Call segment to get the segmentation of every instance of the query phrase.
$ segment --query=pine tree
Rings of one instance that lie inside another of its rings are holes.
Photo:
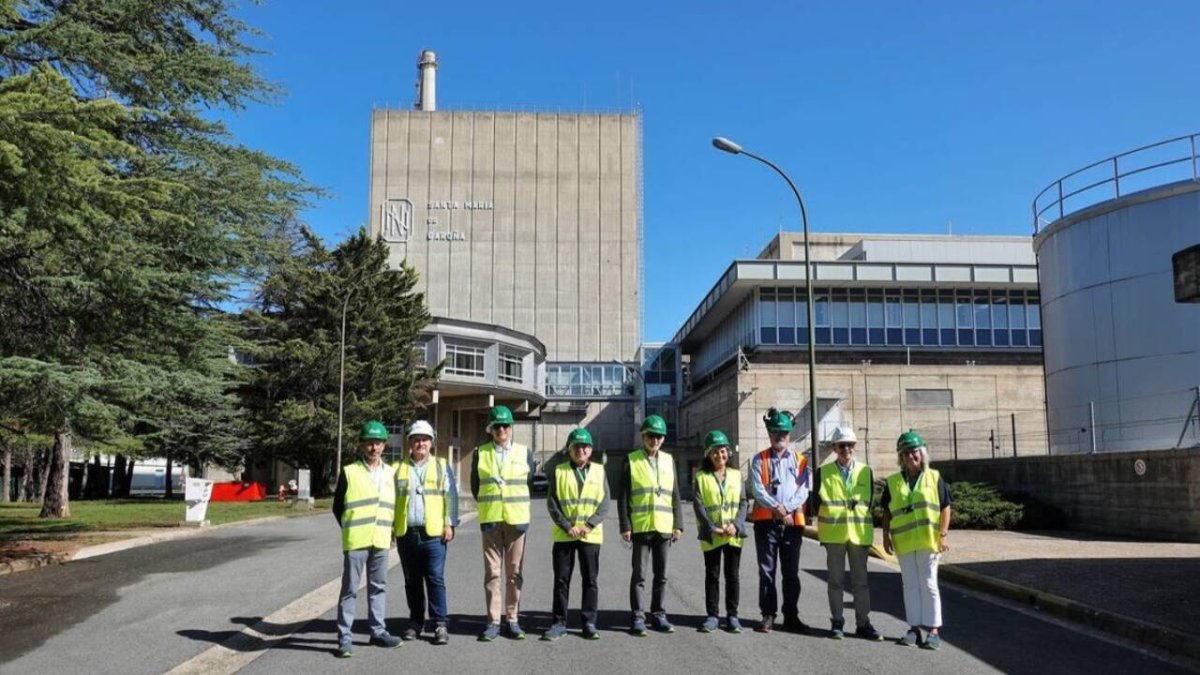
[[[205,451],[201,438],[221,436],[236,415],[229,394],[231,370],[220,364],[237,337],[216,309],[245,278],[256,279],[280,250],[277,237],[311,191],[287,163],[235,144],[220,124],[204,117],[207,110],[272,99],[278,92],[246,63],[255,52],[244,40],[252,30],[234,17],[224,0],[0,0],[0,392],[0,418],[13,419],[55,438],[42,516],[68,516],[66,477],[70,450],[77,436],[128,451],[161,451],[180,437],[196,458]]]
[[[270,275],[262,287],[256,307],[241,316],[251,345],[246,352],[252,365],[245,369],[246,384],[242,391],[254,446],[261,455],[311,470],[327,480],[314,481],[315,489],[324,489],[337,470],[333,463],[337,441],[340,328],[343,302],[346,306],[345,407],[345,439],[352,455],[356,428],[369,418],[395,424],[414,418],[414,413],[427,403],[428,391],[439,369],[426,367],[424,353],[414,350],[420,333],[431,320],[422,295],[415,291],[416,272],[407,266],[388,272],[386,246],[360,231],[329,252],[312,233],[300,232],[297,252]]]

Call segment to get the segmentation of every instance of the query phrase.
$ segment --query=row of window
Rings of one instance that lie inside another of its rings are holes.
[[[577,397],[620,397],[632,395],[634,391],[634,383],[630,371],[627,367],[617,364],[555,363],[546,365],[546,396]]]
[[[464,377],[485,378],[485,349],[477,346],[448,342],[445,345],[445,358],[444,373]],[[523,358],[519,355],[501,351],[499,357],[497,377],[501,381],[519,384],[523,382]]]
[[[906,289],[898,291],[877,289],[814,289],[814,329],[816,343],[826,345],[1014,347],[1040,347],[1042,343],[1039,297],[1034,291]],[[761,344],[808,344],[806,297],[802,288],[760,288],[757,310]]]

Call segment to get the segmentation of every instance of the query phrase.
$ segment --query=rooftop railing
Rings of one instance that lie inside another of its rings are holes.
[[[1173,182],[1198,179],[1197,134],[1190,134],[1139,147],[1094,163],[1063,176],[1046,187],[1032,200],[1033,228],[1035,235],[1046,225],[1085,208],[1144,189]]]

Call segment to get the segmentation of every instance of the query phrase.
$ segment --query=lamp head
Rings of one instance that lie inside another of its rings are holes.
[[[718,149],[733,154],[740,154],[742,151],[742,147],[726,138],[722,137],[715,137],[712,141],[713,146]]]

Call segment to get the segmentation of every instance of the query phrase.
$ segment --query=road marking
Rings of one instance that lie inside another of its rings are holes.
[[[167,672],[167,675],[231,675],[245,667],[272,648],[289,638],[310,622],[318,618],[337,605],[341,584],[341,575],[271,614],[221,643],[211,647]],[[399,564],[399,555],[393,547],[389,552],[388,572]],[[476,514],[467,514],[461,518],[460,525],[473,518]],[[362,590],[366,584],[365,574],[358,590]]]

